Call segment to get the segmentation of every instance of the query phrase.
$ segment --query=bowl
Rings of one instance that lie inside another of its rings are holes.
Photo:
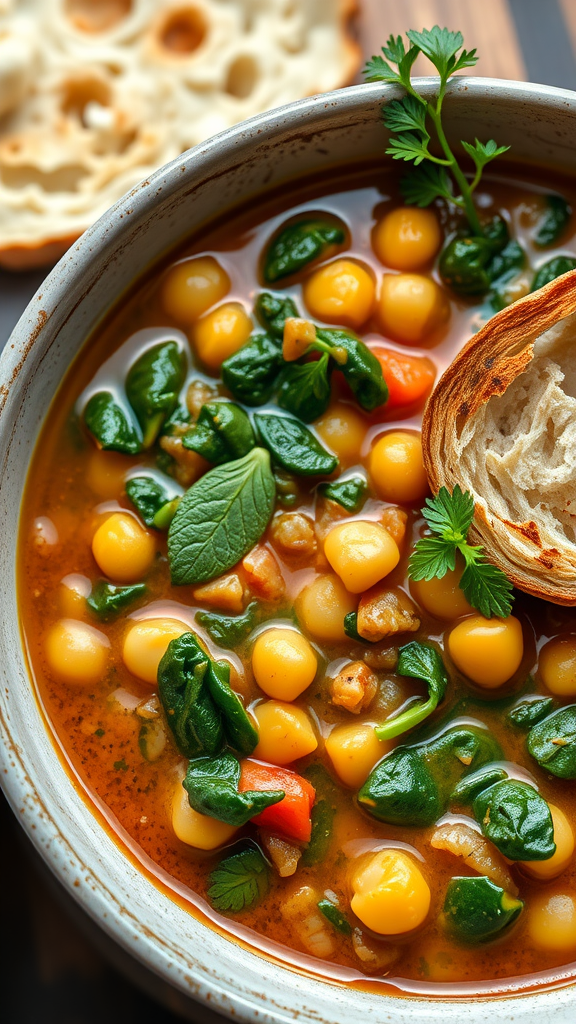
[[[29,461],[44,417],[69,364],[86,339],[135,278],[196,229],[217,215],[302,176],[384,156],[385,134],[379,113],[383,102],[398,95],[393,87],[376,84],[315,96],[251,119],[182,155],[129,192],[74,244],[41,286],[17,326],[0,360],[0,442],[3,455],[0,485],[0,596],[3,612],[0,628],[0,673],[1,780],[10,804],[39,853],[66,890],[118,948],[118,956],[140,971],[146,987],[192,1020],[200,1012],[197,1001],[237,1020],[273,1024],[290,1021],[343,1024],[358,1018],[369,1024],[393,1019],[398,1024],[434,1022],[480,1024],[488,1013],[494,1022],[572,1021],[576,988],[574,972],[551,971],[543,985],[528,977],[516,989],[505,981],[441,989],[447,997],[432,997],[415,988],[400,995],[384,983],[337,975],[322,977],[313,959],[301,957],[298,968],[282,966],[282,948],[271,943],[263,954],[255,951],[248,930],[237,925],[234,940],[209,921],[166,881],[152,879],[152,871],[128,840],[115,834],[105,808],[82,788],[51,732],[29,678],[15,599],[17,533],[20,507]],[[447,134],[454,143],[471,133],[511,144],[514,159],[575,172],[576,93],[506,81],[460,78],[451,83],[444,107]],[[420,90],[431,96],[436,86],[433,79],[419,81]]]

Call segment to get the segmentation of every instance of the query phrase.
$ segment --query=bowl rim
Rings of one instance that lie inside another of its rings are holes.
[[[360,989],[343,989],[316,976],[296,974],[226,938],[222,962],[231,969],[232,961],[240,979],[248,958],[254,959],[256,972],[279,989],[277,999],[259,989],[231,988],[221,974],[204,970],[196,979],[174,969],[173,952],[160,946],[99,879],[96,890],[93,869],[79,857],[77,849],[61,831],[56,793],[40,794],[34,785],[30,753],[10,728],[10,709],[3,690],[0,700],[0,784],[32,843],[69,894],[120,946],[151,970],[185,994],[232,1018],[276,1024],[294,1019],[319,1021],[327,1007],[344,1020],[352,1008],[344,993],[354,992],[354,1011],[361,1009],[372,1022],[392,1012],[398,1024],[410,1018],[412,1006],[421,1022],[453,1018],[449,1007],[456,1007],[459,1019],[479,1022],[484,1015],[471,1012],[484,1001],[482,995],[453,998],[379,995],[370,1001]],[[180,188],[183,170],[200,177],[212,173],[223,156],[257,142],[273,141],[280,130],[311,128],[331,112],[345,111],[354,116],[386,98],[401,94],[394,87],[373,83],[315,95],[255,116],[219,134],[163,166],[121,198],[76,241],[43,282],[14,329],[0,358],[0,432],[10,445],[15,439],[10,429],[10,417],[26,397],[18,394],[18,373],[50,331],[52,318],[74,285],[89,274],[90,264],[109,257],[120,245],[129,215],[152,215],[160,193],[167,198]],[[544,109],[576,108],[576,93],[547,86],[496,79],[459,78],[452,81],[447,95],[488,99],[503,96]],[[490,1012],[496,1021],[532,1020],[546,1012],[564,1013],[557,1023],[570,1020],[576,983],[573,979],[557,988],[489,996]],[[423,91],[433,91],[437,78],[419,79]],[[90,810],[96,824],[98,816],[92,806]],[[46,726],[48,743],[55,743]],[[76,883],[80,875],[87,884]]]

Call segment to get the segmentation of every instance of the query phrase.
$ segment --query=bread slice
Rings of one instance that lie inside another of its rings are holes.
[[[495,315],[466,346],[442,376],[427,405],[423,425],[423,443],[426,468],[433,491],[444,485],[451,491],[456,484],[474,495],[475,515],[471,535],[472,542],[484,545],[488,559],[501,568],[518,589],[561,605],[576,605],[576,271],[572,271]]]
[[[212,135],[252,115],[310,94],[331,90],[352,81],[360,60],[360,50],[348,33],[348,24],[357,0],[0,0],[0,264],[13,268],[40,266],[55,260],[80,233],[125,192],[159,166]]]

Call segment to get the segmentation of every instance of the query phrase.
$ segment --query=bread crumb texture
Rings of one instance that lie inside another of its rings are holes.
[[[51,260],[125,192],[159,166],[216,133],[252,115],[303,96],[330,90],[350,81],[358,67],[359,51],[347,34],[347,24],[356,0],[193,0],[187,3],[162,0],[0,0],[0,264],[14,267],[40,265]]]

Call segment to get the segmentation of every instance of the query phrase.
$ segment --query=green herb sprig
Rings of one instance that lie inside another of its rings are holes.
[[[459,551],[464,560],[465,566],[460,582],[460,587],[470,604],[487,618],[494,616],[505,618],[510,614],[512,607],[512,585],[503,572],[498,568],[485,561],[482,545],[468,545],[467,536],[474,517],[474,501],[470,492],[463,492],[457,484],[451,494],[445,487],[441,487],[436,497],[426,500],[422,513],[432,535],[423,538],[417,542],[409,562],[409,577],[415,581],[442,578],[456,566],[456,556]]]
[[[508,150],[509,146],[498,146],[494,140],[483,143],[476,138],[474,144],[462,141],[462,146],[475,165],[474,178],[469,182],[447,140],[442,123],[442,108],[449,79],[458,72],[477,64],[476,50],[464,50],[462,32],[454,32],[436,25],[430,30],[408,30],[407,35],[409,44],[407,49],[401,36],[391,36],[382,50],[383,56],[374,56],[366,65],[364,73],[368,81],[382,81],[403,87],[407,94],[403,99],[391,101],[383,110],[384,124],[394,135],[386,152],[394,159],[412,162],[415,169],[401,184],[402,194],[408,203],[425,207],[439,197],[464,210],[473,234],[481,236],[483,232],[473,199],[473,193],[479,184],[484,167],[493,159]],[[411,82],[412,67],[419,53],[425,54],[441,76],[437,96],[431,101],[420,95]],[[431,134],[427,125],[432,125],[443,156],[436,155],[430,151]],[[454,192],[453,181],[459,190],[459,195]]]
[[[258,848],[248,848],[223,859],[211,873],[209,877],[210,886],[207,895],[214,909],[223,912],[238,913],[253,906],[267,893],[269,886],[269,869],[264,857]]]

